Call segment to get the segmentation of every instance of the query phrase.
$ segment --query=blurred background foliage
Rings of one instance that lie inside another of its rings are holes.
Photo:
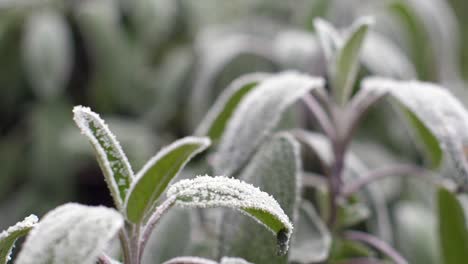
[[[162,146],[175,139],[192,133],[219,93],[230,81],[245,73],[295,69],[315,75],[324,75],[326,66],[313,27],[313,18],[323,17],[338,27],[346,27],[359,16],[374,15],[376,22],[360,57],[364,67],[361,69],[361,76],[375,73],[401,79],[418,79],[439,83],[451,90],[459,99],[468,104],[466,81],[468,79],[468,2],[464,0],[237,0],[237,1],[198,0],[0,0],[0,227],[2,229],[31,213],[40,214],[70,200],[87,204],[111,204],[100,170],[85,139],[72,124],[72,105],[83,104],[102,114],[120,140],[136,170]],[[371,112],[360,130],[354,151],[371,168],[400,159],[424,164],[425,159],[398,116],[405,113],[391,112],[385,103]],[[392,180],[381,185],[391,209],[393,222],[400,227],[396,232],[397,244],[403,244],[410,263],[436,263],[432,257],[422,262],[413,262],[415,258],[428,257],[427,251],[435,245],[425,245],[411,249],[412,238],[420,236],[432,241],[427,233],[432,228],[432,220],[428,220],[427,226],[419,226],[419,219],[433,219],[431,187],[405,180],[405,184]],[[304,112],[299,118],[283,122],[284,126],[314,127]],[[192,165],[184,174],[189,176],[196,171],[204,172],[205,164]],[[312,159],[305,163],[306,168],[313,170]]]

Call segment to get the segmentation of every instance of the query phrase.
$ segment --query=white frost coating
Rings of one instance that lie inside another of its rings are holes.
[[[254,264],[252,263],[247,261],[241,258],[227,257],[223,257],[220,262],[220,264]]]
[[[14,246],[15,241],[20,237],[26,235],[27,232],[37,224],[38,220],[37,216],[33,215],[29,215],[31,216],[26,217],[23,221],[19,222],[0,233],[0,263],[3,264],[7,263],[11,258],[11,252]]]
[[[97,113],[93,112],[90,108],[81,106],[75,106],[73,110],[74,116],[74,120],[81,131],[88,139],[91,143],[97,155],[98,160],[105,177],[107,183],[116,204],[117,208],[121,209],[122,205],[133,179],[134,174],[129,162],[119,143],[114,135]],[[90,126],[92,126],[96,129],[95,133]],[[109,155],[111,159],[109,161]]]
[[[164,262],[163,264],[218,264],[218,262],[211,260],[199,257],[187,256],[180,256],[182,257],[177,257]]]
[[[213,124],[221,113],[225,110],[226,105],[231,99],[234,96],[240,91],[247,85],[253,83],[257,83],[272,75],[265,73],[254,73],[250,74],[244,75],[238,78],[231,82],[227,88],[223,90],[222,94],[218,98],[196,130],[195,135],[202,136],[208,135]]]
[[[390,94],[414,113],[434,135],[439,141],[443,150],[446,152],[457,169],[460,175],[450,175],[459,184],[465,186],[468,184],[468,166],[465,151],[468,147],[468,113],[462,104],[447,90],[435,84],[413,81],[396,81],[383,78],[373,77],[364,80],[361,89],[368,90],[374,90],[381,93],[388,93]]]
[[[285,229],[288,240],[292,232],[293,227],[288,217],[274,198],[270,195],[262,191],[258,188],[237,179],[229,178],[221,176],[212,177],[206,176],[199,176],[194,179],[190,179],[182,180],[172,185],[167,192],[167,197],[175,196],[177,199],[175,203],[182,206],[206,208],[217,207],[227,207],[239,210],[254,219],[276,235],[279,230],[274,230],[250,214],[245,211],[251,209],[261,211],[267,213],[273,217],[283,225],[280,229]]]
[[[317,78],[296,72],[283,72],[265,80],[256,88],[243,99],[229,121],[220,142],[219,149],[215,159],[215,171],[220,174],[233,175],[240,168],[241,168],[261,143],[272,131],[279,121],[283,112],[293,103],[305,94],[311,90],[323,87],[325,81],[321,78]]]
[[[41,221],[30,233],[25,242],[16,262],[18,264],[90,264],[95,263],[96,259],[106,247],[108,242],[114,237],[123,225],[123,218],[118,212],[110,208],[85,206],[73,203],[69,203],[56,208],[45,215]]]

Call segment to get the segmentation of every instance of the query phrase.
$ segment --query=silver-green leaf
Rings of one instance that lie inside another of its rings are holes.
[[[127,219],[135,223],[139,223],[152,212],[156,205],[157,200],[166,189],[171,181],[180,171],[190,159],[207,148],[210,144],[209,138],[187,137],[175,142],[161,150],[157,155],[150,159],[138,173],[130,189],[127,201],[125,207]]]
[[[21,237],[26,235],[37,223],[38,219],[36,215],[31,215],[26,217],[23,221],[19,222],[13,226],[12,226],[0,233],[0,264],[6,264],[10,260],[10,256],[15,243],[17,239]]]
[[[236,179],[219,176],[218,177],[200,176],[194,179],[182,180],[172,185],[167,192],[167,197],[175,197],[175,204],[180,206],[205,208],[220,207],[226,207],[238,210],[251,217],[269,230],[276,236],[278,245],[282,253],[287,252],[289,241],[293,228],[292,224],[288,217],[275,199],[270,195],[251,185]]]
[[[117,208],[122,209],[128,191],[133,180],[134,174],[132,169],[125,154],[116,138],[105,123],[99,116],[97,113],[93,112],[89,107],[77,106],[73,108],[74,117],[74,121],[81,130],[82,134],[86,136],[94,148],[98,161]]]
[[[117,233],[122,227],[124,222],[121,214],[113,209],[102,207],[93,207],[70,203],[58,207],[46,214],[36,227],[29,234],[17,259],[17,264],[93,264],[106,247],[108,243]]]
[[[278,123],[282,114],[288,107],[305,94],[310,91],[323,86],[324,82],[322,78],[317,78],[295,72],[284,72],[269,78],[264,81],[244,98],[233,114],[227,125],[224,133],[220,140],[219,149],[215,158],[215,171],[220,174],[233,175],[241,168],[242,168],[250,157],[272,131]]]

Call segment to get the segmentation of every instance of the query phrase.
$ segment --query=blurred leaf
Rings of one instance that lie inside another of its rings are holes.
[[[220,264],[253,264],[241,258],[225,257],[223,257],[220,262]]]
[[[340,260],[344,260],[354,258],[368,257],[372,257],[376,255],[374,251],[366,245],[360,242],[338,239],[333,239],[332,252],[331,250],[329,262],[334,263]]]
[[[239,105],[233,114],[227,125],[225,132],[221,139],[215,162],[215,172],[230,175],[235,174],[238,170],[244,166],[246,162],[253,153],[271,132],[279,122],[282,113],[292,104],[302,96],[311,90],[323,86],[323,80],[294,72],[285,72],[272,77],[264,81],[253,91],[246,96]]]
[[[438,227],[442,259],[444,264],[456,264],[461,262],[459,261],[468,259],[468,232],[464,212],[462,207],[456,196],[446,189],[444,188],[440,188],[437,195],[438,207],[438,221],[439,219]]]
[[[36,215],[31,215],[26,217],[23,221],[19,222],[13,226],[12,226],[0,233],[0,264],[6,264],[10,260],[10,256],[15,243],[17,239],[28,234],[28,233],[37,223],[38,219]]]
[[[280,133],[275,135],[268,141],[263,144],[242,172],[240,179],[256,186],[267,192],[275,198],[283,209],[290,219],[294,219],[298,210],[300,195],[300,172],[302,166],[300,160],[299,147],[296,141],[288,134],[284,133]],[[281,257],[276,256],[273,244],[266,231],[252,224],[251,219],[226,211],[222,219],[221,234],[221,255],[232,256],[238,256],[255,263],[287,263],[287,256]],[[256,234],[254,237],[250,234]]]
[[[145,252],[143,255],[142,263],[147,264],[162,263],[170,259],[184,254],[188,248],[190,243],[194,243],[191,240],[191,212],[187,210],[177,208],[173,208],[166,213],[161,219],[154,230],[146,247]]]
[[[218,264],[218,262],[211,260],[203,258],[197,257],[187,256],[184,256],[180,257],[176,257],[169,260],[163,263],[164,264],[182,264],[180,263],[187,264]]]
[[[335,55],[336,52],[340,45],[342,45],[342,41],[341,37],[339,33],[328,21],[318,18],[314,20],[314,27],[323,51],[323,52],[328,64],[333,64],[332,59]]]
[[[91,207],[70,203],[58,207],[46,214],[32,232],[28,236],[18,257],[16,263],[21,264],[91,264],[96,262],[97,258],[105,248],[107,244],[117,233],[123,225],[123,219],[119,213],[115,210],[103,207]]]
[[[89,108],[81,106],[76,106],[73,110],[74,116],[74,120],[81,131],[88,139],[94,148],[100,167],[104,174],[106,182],[114,199],[115,204],[118,209],[123,209],[123,203],[125,200],[129,189],[133,180],[134,174],[126,156],[119,143],[115,137],[101,118]]]
[[[468,184],[468,166],[465,151],[468,143],[468,139],[466,131],[468,130],[468,113],[460,102],[445,89],[434,84],[412,81],[407,82],[401,81],[397,81],[381,78],[367,78],[363,83],[361,88],[364,92],[371,91],[379,93],[383,96],[387,93],[391,95],[409,110],[423,123],[439,142],[440,148],[445,150],[446,155],[444,160],[451,161],[458,172],[451,176],[456,183],[463,186]],[[433,141],[426,141],[425,143]]]
[[[175,142],[158,152],[158,154],[149,160],[145,165],[137,174],[134,182],[131,186],[129,192],[125,205],[126,215],[129,220],[135,223],[140,223],[152,212],[160,195],[164,192],[171,181],[185,165],[191,159],[197,154],[206,149],[210,144],[209,138],[186,137]]]
[[[298,219],[295,225],[295,230],[293,235],[293,239],[291,243],[291,248],[289,260],[294,262],[305,263],[314,263],[324,261],[328,258],[332,240],[331,236],[326,226],[322,221],[322,220],[316,212],[311,202],[303,201],[300,206]]]
[[[25,65],[31,85],[38,96],[45,99],[56,97],[64,89],[70,73],[72,64],[72,49],[71,34],[64,18],[59,14],[51,10],[36,12],[28,19],[23,40],[23,55]]]
[[[233,113],[244,97],[263,81],[268,75],[264,74],[250,74],[242,76],[235,80],[224,90],[198,127],[195,134],[201,136],[208,136],[211,140],[216,141],[221,137],[228,122]]]
[[[410,263],[419,263],[436,264],[441,263],[439,257],[440,251],[438,247],[438,243],[436,233],[436,226],[435,217],[430,210],[416,203],[406,202],[400,202],[396,208],[395,213],[395,224],[397,243],[398,247],[401,252]],[[420,222],[424,218],[424,223]]]
[[[218,207],[227,207],[241,211],[263,225],[276,236],[280,253],[285,254],[289,245],[289,241],[292,231],[292,225],[288,217],[275,199],[268,194],[251,185],[236,179],[221,177],[200,176],[194,179],[181,180],[170,187],[167,192],[167,196],[176,198],[176,205],[191,207],[199,207],[203,208]]]
[[[335,61],[329,65],[330,70],[332,90],[336,100],[340,104],[345,104],[351,95],[359,68],[360,63],[359,59],[361,50],[363,44],[368,30],[373,20],[367,17],[358,20],[352,25],[348,34],[349,34],[342,45],[337,52],[335,56]]]

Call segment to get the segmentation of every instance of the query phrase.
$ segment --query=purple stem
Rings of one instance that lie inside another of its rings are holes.
[[[344,233],[344,237],[347,239],[362,242],[367,244],[371,246],[385,254],[397,264],[408,264],[408,261],[403,258],[395,249],[382,240],[376,237],[369,234],[357,231],[348,231]]]
[[[320,104],[316,99],[315,97],[310,94],[307,94],[302,98],[307,107],[310,111],[318,123],[323,132],[329,137],[332,142],[336,137],[336,132],[329,118],[326,113],[323,109]]]

